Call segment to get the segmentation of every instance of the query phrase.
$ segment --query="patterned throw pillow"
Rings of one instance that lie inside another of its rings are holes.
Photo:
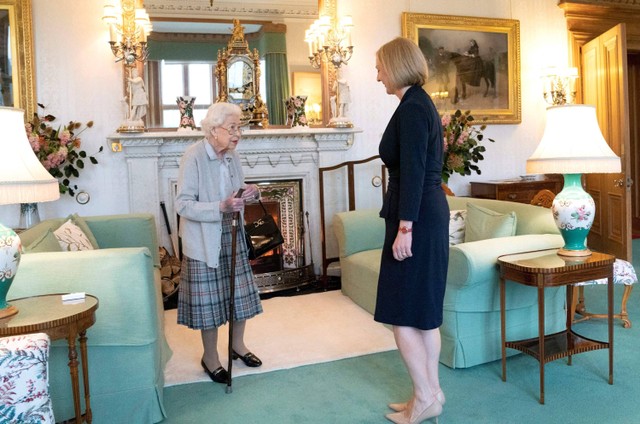
[[[53,232],[58,241],[63,251],[71,251],[94,250],[94,247],[88,237],[78,225],[74,224],[72,220],[70,219]]]
[[[91,243],[94,249],[99,249],[99,245],[88,224],[84,219],[76,213],[68,216],[67,219],[71,219],[73,223],[79,227],[85,234]]]
[[[0,338],[0,375],[2,376],[0,388],[0,418],[10,419],[2,422],[21,423],[55,423],[49,391],[48,382],[48,361],[50,340],[48,335],[43,333],[30,334]]]
[[[451,246],[459,244],[464,242],[465,232],[465,228],[466,210],[450,210],[449,235],[449,245]]]

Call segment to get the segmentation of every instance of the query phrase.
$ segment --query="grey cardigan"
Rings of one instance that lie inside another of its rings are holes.
[[[244,185],[244,178],[239,155],[235,150],[228,151],[221,161],[207,140],[203,139],[188,148],[181,159],[175,208],[180,217],[180,234],[182,241],[183,254],[190,258],[205,262],[209,267],[218,268],[221,246],[222,222],[223,214],[220,210],[220,202],[226,199],[232,193],[221,193],[219,181],[220,177],[220,169],[223,160],[228,161],[231,184],[234,192]],[[244,223],[242,218],[239,223]]]

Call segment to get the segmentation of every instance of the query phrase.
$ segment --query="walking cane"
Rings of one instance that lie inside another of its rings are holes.
[[[233,322],[235,302],[235,275],[236,261],[237,239],[237,228],[240,217],[240,212],[234,212],[232,221],[231,232],[232,237],[231,240],[230,280],[229,322],[228,353],[228,378],[227,382],[226,393],[232,393],[232,371],[233,349]],[[240,188],[234,197],[238,198],[241,197],[244,189]]]

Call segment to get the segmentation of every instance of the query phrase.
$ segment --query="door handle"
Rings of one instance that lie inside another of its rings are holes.
[[[622,178],[613,180],[613,183],[614,187],[623,187],[630,188],[634,183],[633,179],[630,177],[625,177],[627,178]]]

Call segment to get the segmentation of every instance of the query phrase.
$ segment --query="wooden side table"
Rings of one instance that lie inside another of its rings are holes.
[[[562,180],[547,178],[548,179],[526,181],[518,179],[475,182],[470,182],[471,190],[471,197],[511,201],[516,202],[529,204],[534,196],[541,190],[546,189],[551,191],[556,194],[562,190],[563,182]]]
[[[88,294],[83,301],[70,303],[63,302],[60,294],[52,294],[11,300],[11,304],[18,308],[18,314],[0,320],[0,336],[6,336],[42,332],[48,334],[51,340],[66,339],[68,343],[69,353],[69,366],[73,393],[75,413],[75,423],[82,423],[84,418],[88,424],[92,422],[90,400],[86,330],[95,323],[95,312],[98,307],[98,299]],[[79,339],[82,365],[85,405],[86,409],[84,416],[81,411],[79,387],[78,364],[76,345],[76,339]]]
[[[506,348],[517,349],[537,359],[540,366],[540,403],[544,405],[544,365],[549,362],[566,357],[571,366],[571,355],[599,349],[609,349],[609,384],[613,384],[613,265],[616,258],[611,255],[595,252],[590,256],[582,258],[570,258],[557,255],[558,249],[545,250],[500,256],[498,260],[500,271],[501,340],[502,358],[502,380],[506,382]],[[602,278],[608,278],[608,342],[594,340],[581,336],[571,329],[573,318],[569,312],[571,308],[567,308],[566,330],[549,336],[545,334],[545,304],[544,289],[548,287],[566,286],[567,305],[572,305],[573,288],[572,284]],[[524,340],[506,341],[505,306],[505,280],[537,288],[538,302],[538,337]]]

